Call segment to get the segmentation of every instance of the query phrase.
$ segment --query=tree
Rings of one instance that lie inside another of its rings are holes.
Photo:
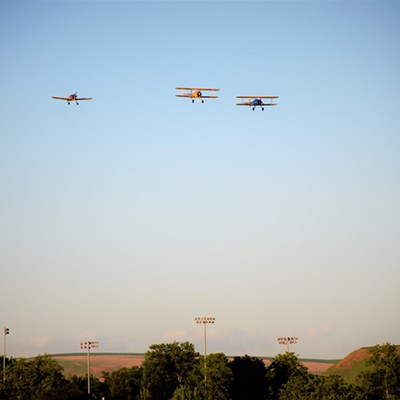
[[[272,359],[271,363],[267,369],[267,377],[270,384],[271,398],[275,400],[279,399],[279,392],[284,385],[288,382],[291,377],[295,377],[297,376],[302,377],[306,376],[308,372],[307,368],[302,365],[294,354],[295,353],[284,353],[286,354],[281,354]]]
[[[104,383],[108,390],[109,398],[112,400],[137,400],[139,397],[141,385],[142,373],[142,368],[135,366],[130,368],[122,368],[116,371],[109,373],[103,373]]]
[[[229,393],[232,400],[264,400],[268,398],[268,383],[266,375],[266,368],[264,362],[257,358],[246,355],[243,357],[235,357],[229,364],[230,369],[232,370],[233,378],[229,388]]]
[[[176,389],[172,398],[172,400],[204,400],[204,395],[199,387],[190,387],[186,385],[181,385]]]
[[[204,373],[205,381],[204,379],[205,389],[205,399],[222,400],[229,400],[229,395],[228,390],[233,378],[233,373],[229,367],[229,363],[227,357],[222,353],[215,353],[207,355],[207,362],[206,369],[207,369]]]
[[[3,399],[40,400],[58,400],[67,399],[65,389],[68,385],[63,373],[63,368],[53,359],[47,355],[41,355],[31,359],[26,359],[22,358],[16,359],[12,359],[7,370],[7,377],[5,385]]]
[[[279,400],[314,400],[318,399],[325,400],[352,400],[356,398],[355,391],[353,387],[345,382],[341,376],[333,375],[327,377],[310,374],[304,375],[293,375],[281,389],[279,393]]]
[[[194,349],[194,345],[188,342],[182,343],[173,342],[169,344],[150,345],[150,350],[145,355],[145,359],[142,365],[143,371],[141,400],[167,400],[171,399],[176,389],[180,386],[186,386],[193,389],[197,384],[199,375],[199,355]]]
[[[387,400],[398,399],[400,396],[400,355],[396,346],[389,343],[386,343],[382,345],[376,345],[370,349],[370,357],[368,358],[366,363],[368,370],[361,374],[357,382],[363,394],[363,398],[370,400],[386,399]]]

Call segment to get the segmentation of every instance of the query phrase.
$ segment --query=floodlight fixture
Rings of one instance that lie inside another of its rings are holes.
[[[87,349],[87,365],[88,387],[88,395],[90,395],[90,350],[94,348],[98,348],[99,346],[99,342],[97,341],[82,341],[80,344],[81,349]]]
[[[8,327],[4,327],[3,330],[3,382],[5,382],[6,378],[6,336],[10,333],[10,329]]]
[[[278,337],[277,340],[278,340],[278,344],[282,344],[286,346],[286,352],[289,352],[289,344],[297,344],[298,338],[296,337]]]
[[[196,324],[203,324],[204,330],[204,373],[205,381],[207,380],[206,375],[206,369],[207,365],[206,361],[207,355],[207,349],[206,328],[207,324],[214,324],[216,318],[214,317],[197,317],[194,319]]]

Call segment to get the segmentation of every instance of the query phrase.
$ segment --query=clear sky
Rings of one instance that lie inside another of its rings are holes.
[[[284,350],[275,339],[280,336],[299,336],[299,343],[290,349],[301,357],[341,358],[359,347],[400,341],[400,245],[400,51],[400,1],[14,1],[0,0],[0,273],[0,324],[11,329],[7,341],[8,356],[80,351],[80,340],[99,340],[101,352],[146,352],[151,344],[190,340],[203,353],[203,329],[193,321],[196,316],[214,316],[217,322],[207,329],[208,351],[236,355],[273,356]],[[220,87],[219,98],[202,104],[175,97],[177,86]],[[248,107],[235,107],[236,95],[279,95],[278,106],[252,112]],[[75,106],[50,98],[78,91],[78,95],[95,99]]]

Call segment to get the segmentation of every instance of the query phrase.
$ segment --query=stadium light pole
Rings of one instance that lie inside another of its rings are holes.
[[[286,346],[286,352],[289,352],[289,344],[297,344],[298,338],[296,337],[278,337],[277,339],[279,344],[282,344]]]
[[[3,382],[5,382],[6,378],[6,337],[10,332],[9,328],[5,327],[3,329]]]
[[[215,322],[215,317],[197,317],[196,316],[195,321],[197,324],[203,324],[204,330],[204,371],[205,381],[207,380],[206,375],[206,369],[207,363],[206,365],[207,349],[206,330],[206,325],[209,324],[214,324]]]
[[[81,349],[87,349],[87,365],[88,385],[88,395],[90,395],[90,350],[94,348],[98,348],[99,346],[99,342],[97,341],[84,341],[80,343]]]

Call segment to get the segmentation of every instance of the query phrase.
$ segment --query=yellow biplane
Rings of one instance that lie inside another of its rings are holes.
[[[175,89],[182,91],[181,93],[175,95],[178,97],[190,98],[193,104],[196,99],[200,99],[202,103],[204,103],[204,99],[207,98],[218,98],[218,96],[208,94],[204,96],[203,92],[213,92],[218,91],[221,89],[211,88],[194,88],[178,87]]]

